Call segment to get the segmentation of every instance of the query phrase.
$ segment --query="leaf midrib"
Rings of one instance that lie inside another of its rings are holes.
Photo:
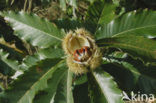
[[[38,82],[42,80],[49,72],[53,71],[54,72],[53,70],[60,64],[65,60],[62,60],[53,67],[49,69],[46,73],[41,76],[42,77],[38,79],[37,82],[34,83],[29,89],[30,90],[27,90],[25,94],[19,99],[18,103],[21,103],[19,102],[23,99],[21,98],[25,98],[23,97],[26,96],[30,91],[31,89],[32,91],[33,86],[34,88],[37,83],[38,85]],[[51,74],[52,74],[52,73],[51,72]]]
[[[133,48],[142,50],[148,52],[156,53],[156,51],[152,51],[154,50],[150,51],[143,48],[137,47],[132,45],[122,44],[124,43],[119,43],[113,42],[115,43],[110,42],[112,43],[97,43],[100,44],[113,44],[121,46]],[[120,48],[120,47],[119,46],[119,48]]]
[[[149,25],[151,26],[146,26],[134,28],[132,28],[128,30],[123,31],[116,34],[113,34],[112,37],[119,36],[117,35],[123,34],[127,32],[130,32],[138,29],[142,29],[146,28],[155,27],[156,25]]]
[[[92,73],[94,76],[95,80],[96,80],[99,87],[103,94],[107,100],[108,101],[109,101],[109,97],[106,96],[108,95],[104,94],[106,93],[102,91],[104,90],[102,89],[99,82],[95,76],[95,75],[92,71]]]
[[[72,89],[68,87],[71,87],[72,83],[72,74],[71,74],[69,69],[67,72],[67,73],[67,85],[66,83],[67,86],[66,91],[67,89],[67,94],[66,92],[67,98],[67,103],[73,103],[73,99],[71,100],[70,101],[71,97],[70,99],[71,95],[70,92],[72,91],[69,89]],[[70,80],[71,80],[71,81],[70,82]]]
[[[19,23],[28,27],[31,27],[36,30],[48,35],[51,37],[61,41],[63,40],[59,38],[49,34],[49,33],[42,31],[39,29],[33,26],[31,26],[22,22],[22,21],[17,20],[8,16],[8,17],[7,16],[3,19],[7,20],[7,18],[11,19],[12,20]],[[9,21],[9,20],[8,19],[8,21]]]
[[[122,65],[129,71],[130,71],[138,76],[138,77],[143,76],[150,79],[155,80],[156,80],[156,79],[153,78],[148,76],[149,75],[141,74],[141,73],[137,71],[137,68],[136,71],[132,69],[127,69],[129,68],[125,67],[123,63],[128,63],[126,62],[121,62]],[[113,62],[114,65],[118,66],[120,65],[118,65],[114,63]],[[131,64],[130,63],[130,65],[131,65]],[[132,66],[133,66],[133,65],[132,64]],[[134,66],[134,68],[135,68],[135,67]]]

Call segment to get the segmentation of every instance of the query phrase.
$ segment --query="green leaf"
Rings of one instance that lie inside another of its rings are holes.
[[[0,38],[0,48],[4,50],[4,51],[9,53],[9,58],[14,59],[18,59],[16,60],[21,61],[24,56],[23,50],[22,52],[20,49],[19,49],[13,44],[12,44],[5,42],[6,41],[2,38]]]
[[[40,64],[29,69],[30,70],[26,72],[22,75],[12,84],[8,90],[6,90],[4,94],[1,94],[0,98],[1,102],[6,103],[32,103],[33,100],[35,96],[39,91],[45,90],[45,92],[49,91],[48,87],[49,88],[51,88],[51,91],[56,91],[56,88],[49,87],[51,86],[49,85],[53,84],[53,87],[57,87],[58,83],[60,80],[62,76],[62,75],[67,69],[64,61],[60,61],[60,63],[58,59],[52,60],[47,60],[40,62]],[[53,95],[55,94],[50,94],[50,99]],[[54,80],[53,82],[49,82],[52,80]],[[44,103],[46,103],[45,101]]]
[[[94,30],[96,30],[96,28],[100,25],[106,24],[110,22],[111,20],[115,18],[115,12],[116,6],[112,4],[114,3],[110,2],[107,2],[106,0],[97,0],[93,2],[94,3],[90,5],[87,12],[86,17],[86,22],[90,23],[90,24],[94,25]]]
[[[63,33],[58,29],[50,22],[48,20],[39,18],[37,15],[31,14],[26,13],[22,11],[18,13],[16,13],[12,11],[8,12],[4,12],[0,14],[5,17],[4,18],[4,19],[9,22],[14,30],[16,35],[23,40],[27,40],[26,41],[31,43],[34,46],[39,46],[41,48],[46,48],[52,45],[54,45],[58,44],[62,41],[63,35]]]
[[[19,65],[18,61],[10,59],[8,59],[9,53],[4,52],[1,48],[0,50],[0,60],[4,62],[7,66],[16,71],[18,70],[18,63]]]
[[[144,36],[149,38],[150,37],[156,37],[156,12],[154,11],[149,11],[145,10],[141,12],[138,11],[138,12],[135,11],[124,14],[123,16],[113,20],[108,24],[104,24],[100,27],[98,29],[96,33],[96,39],[100,39],[113,36],[128,35]]]
[[[152,70],[147,68],[143,68],[139,68],[139,65],[138,68],[133,65],[126,62],[122,62],[121,64],[127,69],[130,71],[131,71],[132,74],[134,78],[133,78],[135,85],[135,86],[137,85],[138,87],[138,91],[140,91],[140,92],[149,94],[152,93],[156,94],[156,86],[155,88],[156,82],[156,76],[155,77],[155,78],[153,77],[152,79],[152,73],[149,72],[155,72],[156,72],[156,71],[156,70]],[[147,75],[148,74],[145,72],[151,73]],[[149,70],[147,71],[146,69],[147,69]],[[134,88],[136,88],[137,90],[137,87]]]
[[[103,65],[102,64],[103,69],[115,77],[116,81],[118,81],[120,88],[130,94],[132,91],[136,93],[141,92],[141,94],[156,94],[156,86],[155,88],[156,82],[156,67],[152,66],[146,66],[141,62],[143,61],[133,59],[129,56],[125,56],[125,53],[121,52],[115,52],[117,53],[113,53],[107,62]],[[113,72],[116,71],[118,72]],[[106,62],[106,60],[104,61]]]
[[[57,91],[55,96],[54,101],[53,103],[75,103],[73,102],[72,87],[72,77],[73,73],[68,70],[67,73],[66,71],[64,76],[60,82],[57,88]]]
[[[76,85],[84,84],[84,83],[88,81],[87,76],[86,74],[82,74],[84,75],[77,76],[73,79],[75,79],[73,84]]]
[[[88,75],[89,82],[89,86],[91,98],[92,103],[125,103],[122,100],[122,95],[121,91],[117,88],[117,85],[113,80],[112,76],[111,76],[107,73],[101,70],[97,70],[99,71],[92,72],[92,73]]]
[[[15,48],[11,48],[5,45],[0,44],[0,49],[3,49],[4,51],[9,53],[9,58],[11,58],[11,59],[16,59],[17,61],[22,61],[23,58],[24,58],[24,52],[19,50],[19,49],[16,50]],[[18,50],[19,50],[19,51]]]
[[[53,47],[50,48],[40,49],[37,53],[41,59],[48,58],[52,59],[53,58],[60,58],[64,56],[64,50],[63,52],[62,48],[51,48]]]
[[[59,75],[55,74],[53,74],[58,76],[55,76],[55,78],[49,80],[49,87],[45,90],[43,91],[46,93],[39,93],[36,97],[34,101],[34,103],[60,103],[60,102],[63,103],[61,102],[66,103],[73,103],[72,90],[72,86],[71,88],[72,84],[71,85],[72,81],[72,74],[69,70],[67,71],[61,72],[61,75],[59,72]],[[61,79],[60,82],[56,82],[57,79],[58,81],[58,77]]]
[[[58,19],[60,20],[56,20],[55,23],[56,24],[58,28],[63,29],[68,32],[68,31],[78,29],[76,28],[81,28],[84,24],[80,22],[82,21],[71,19]],[[68,26],[67,27],[67,25],[68,25]]]
[[[87,93],[89,92],[88,89],[88,82],[84,83],[83,84],[74,86],[73,94],[74,96],[74,103],[91,103],[90,100],[89,94]]]
[[[119,37],[108,38],[102,39],[98,41],[97,42],[99,46],[104,48],[104,47],[108,46],[109,47],[119,48],[132,55],[136,57],[142,58],[144,61],[148,61],[155,62],[156,60],[156,45],[155,47],[156,41],[154,40],[149,39],[139,36],[125,36],[127,35]]]
[[[22,70],[26,70],[31,67],[35,65],[40,61],[42,60],[49,59],[60,58],[64,56],[63,50],[59,48],[57,48],[49,47],[51,48],[39,49],[39,51],[33,55],[29,55],[24,58],[22,62],[19,66],[19,69]]]
[[[54,98],[52,103],[67,103],[67,71],[66,71],[63,76],[63,77],[57,87],[57,90]],[[41,98],[42,98],[42,97],[41,96]]]
[[[12,76],[15,72],[13,69],[4,62],[1,60],[0,61],[0,73],[3,73],[1,74]]]

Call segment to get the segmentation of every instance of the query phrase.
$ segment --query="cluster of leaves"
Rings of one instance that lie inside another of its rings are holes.
[[[72,103],[123,103],[122,96],[122,91],[125,91],[129,96],[131,92],[137,93],[138,92],[146,94],[152,94],[156,95],[156,39],[156,11],[152,10],[138,10],[130,11],[124,4],[120,5],[123,1],[115,0],[111,1],[103,0],[88,0],[88,7],[85,13],[83,19],[75,14],[79,13],[79,6],[76,0],[60,0],[60,5],[65,12],[68,12],[68,5],[70,5],[72,9],[72,15],[75,19],[71,18],[65,19],[58,19],[52,22],[44,18],[41,18],[37,15],[29,11],[29,13],[22,11],[1,11],[0,26],[0,72],[2,73],[1,80],[6,82],[1,82],[0,102],[3,103]],[[92,33],[96,40],[97,45],[100,47],[103,54],[103,61],[100,67],[98,67],[95,71],[80,75],[79,76],[75,75],[68,70],[65,59],[66,58],[61,47],[62,38],[67,34],[64,32],[72,29],[83,27]],[[19,72],[23,73],[15,79],[13,78]],[[42,0],[39,2],[52,2],[49,0]],[[0,7],[5,8],[4,6],[0,1]],[[12,0],[12,4],[13,4],[19,0]],[[142,0],[142,2],[147,2],[146,0]],[[36,5],[36,1],[35,3],[32,5]],[[127,3],[127,0],[124,2]]]

